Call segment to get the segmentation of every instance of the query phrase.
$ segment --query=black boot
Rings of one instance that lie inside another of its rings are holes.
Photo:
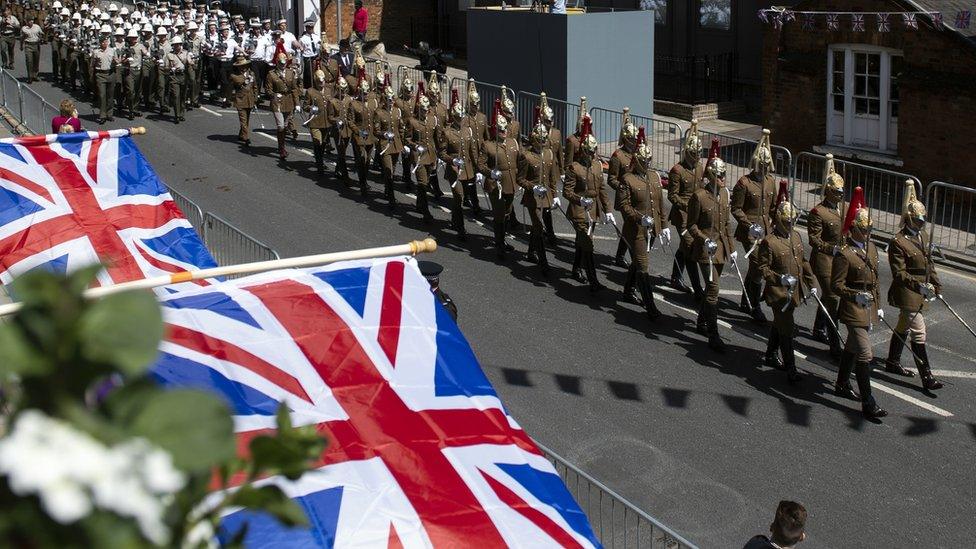
[[[392,173],[385,178],[385,196],[388,203],[388,208],[390,211],[394,211],[397,209],[397,205],[394,190],[394,182],[393,178]]]
[[[697,264],[692,263],[687,270],[689,281],[690,279],[694,299],[698,302],[705,300],[705,293],[701,278],[701,274]]]
[[[586,275],[582,266],[582,252],[577,246],[574,255],[574,261],[572,267],[572,278],[577,281],[584,284],[588,282]]]
[[[541,272],[546,277],[549,273],[549,265],[547,255],[545,248],[545,243],[543,233],[543,231],[538,231],[535,235],[535,251],[537,255],[538,264]]]
[[[597,277],[596,271],[594,254],[592,250],[583,253],[582,259],[586,270],[590,292],[595,294],[606,288],[599,281]]]
[[[434,220],[429,210],[427,191],[425,187],[418,185],[417,188],[417,200],[416,205],[418,213],[422,215],[423,221],[425,224],[429,224]]]
[[[504,222],[502,221],[497,221],[493,223],[494,238],[496,253],[499,260],[504,260],[506,257],[507,248],[506,250]]]
[[[751,301],[752,307],[750,314],[751,319],[758,324],[765,324],[767,319],[762,310],[762,305],[760,300],[762,285],[761,280],[756,282],[747,283],[747,290],[749,290],[749,297]]]
[[[834,391],[835,395],[847,399],[857,401],[861,399],[853,389],[850,382],[850,377],[854,367],[854,358],[853,354],[847,351],[842,351],[838,373]]]
[[[552,208],[543,210],[542,218],[545,231],[545,239],[548,244],[555,246],[557,243],[557,238],[554,232],[552,213]]]
[[[717,321],[717,304],[707,304],[705,308],[708,312],[708,323],[709,339],[708,344],[711,349],[719,353],[725,353],[727,348],[726,345],[719,335]]]
[[[622,301],[637,305],[641,304],[635,290],[635,284],[638,284],[638,274],[636,271],[636,265],[632,263],[629,267],[625,281],[622,294]]]
[[[708,315],[705,302],[701,302],[698,308],[698,312],[696,320],[696,332],[701,335],[706,335],[709,333],[708,324]]]
[[[674,258],[672,271],[670,281],[670,286],[674,289],[683,293],[692,294],[692,289],[687,287],[682,280],[684,271],[686,266],[683,251],[679,249],[676,253]]]
[[[889,345],[888,355],[885,361],[885,371],[892,374],[907,377],[914,377],[914,373],[904,368],[900,364],[904,346],[904,334],[892,335]]]
[[[829,338],[826,320],[822,309],[818,307],[813,328],[811,334],[811,338],[822,343],[829,343]]]
[[[359,181],[360,191],[360,198],[365,199],[368,193],[369,187],[367,176],[367,167],[363,164],[357,166],[357,172]]]
[[[439,182],[439,178],[436,172],[436,165],[429,177],[429,183],[431,194],[435,199],[439,198],[444,195],[444,194],[440,187]]]
[[[781,343],[781,339],[778,331],[774,328],[772,328],[769,335],[766,349],[763,361],[764,366],[780,370],[784,370],[784,363],[780,360],[779,355]]]
[[[927,354],[926,345],[923,343],[918,343],[912,342],[911,348],[917,358],[916,365],[918,369],[922,383],[923,388],[927,390],[935,390],[943,388],[943,384],[933,376]]]
[[[458,239],[462,241],[466,241],[466,230],[464,224],[463,214],[460,203],[456,203],[452,205],[451,216],[452,220],[451,224],[451,228],[457,232]]]
[[[829,354],[830,358],[833,362],[838,363],[842,354],[842,351],[840,343],[840,338],[838,332],[831,326],[828,331],[828,336]]]
[[[862,408],[862,414],[869,419],[878,419],[886,416],[887,412],[877,404],[871,393],[870,376],[870,366],[868,362],[858,362],[855,367],[855,374],[859,391],[861,396]]]
[[[649,320],[654,320],[660,317],[661,313],[657,307],[654,299],[653,288],[648,273],[636,273],[637,288],[639,288],[644,307]]]
[[[322,175],[324,171],[323,156],[323,150],[321,145],[313,143],[313,154],[317,171],[319,175]]]
[[[628,250],[626,242],[621,237],[618,241],[618,246],[615,254],[614,261],[614,266],[624,267],[628,267],[629,263],[625,258],[627,250]]]
[[[796,366],[796,359],[793,347],[793,337],[784,338],[780,337],[779,346],[782,357],[784,368],[787,374],[787,380],[790,385],[797,383],[801,378]]]

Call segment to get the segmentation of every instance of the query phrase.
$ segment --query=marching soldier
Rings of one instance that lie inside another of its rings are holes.
[[[172,50],[172,45],[165,27],[159,26],[156,32],[157,41],[155,70],[156,74],[155,81],[154,98],[156,103],[158,103],[158,110],[160,114],[165,114],[169,111],[168,102],[169,76],[165,68],[165,60],[167,56]]]
[[[4,69],[12,70],[14,67],[14,49],[17,37],[20,31],[20,23],[16,17],[12,14],[11,8],[8,6],[3,9],[3,16],[0,20],[0,55],[0,60]]]
[[[888,372],[909,377],[913,376],[911,371],[903,368],[900,364],[903,347],[906,342],[910,345],[924,390],[938,390],[944,385],[933,376],[926,349],[926,327],[923,314],[928,302],[941,295],[941,283],[931,259],[931,246],[928,238],[923,231],[925,223],[926,209],[916,195],[914,180],[908,179],[905,183],[905,200],[902,217],[902,228],[895,236],[888,249],[888,258],[893,278],[888,293],[888,303],[899,309],[899,317],[890,341],[885,367]]]
[[[800,378],[796,365],[793,343],[794,333],[794,310],[809,297],[816,299],[819,293],[817,282],[809,263],[805,260],[802,240],[794,228],[798,213],[790,199],[786,180],[780,182],[780,189],[773,217],[773,231],[765,236],[757,251],[759,268],[765,281],[763,296],[773,313],[773,321],[763,362],[768,366],[786,370],[789,384],[796,383]],[[782,355],[782,361],[777,359],[777,351]]]
[[[198,32],[198,25],[193,21],[189,21],[186,26],[186,36],[184,39],[184,50],[187,51],[189,62],[187,67],[186,80],[186,97],[188,104],[188,108],[200,108],[201,80],[201,65],[203,42],[203,38]]]
[[[621,128],[618,140],[618,147],[610,157],[607,178],[607,185],[615,191],[614,209],[620,212],[620,202],[619,183],[631,168],[636,145],[637,128],[630,120],[629,107],[624,107],[622,115]],[[627,249],[627,242],[620,237],[614,259],[614,265],[627,267],[625,256]],[[624,287],[624,299],[632,303],[637,303],[634,287]],[[627,230],[625,217],[625,226],[623,230]]]
[[[346,153],[351,135],[351,131],[346,123],[351,107],[351,99],[347,93],[349,87],[348,80],[344,77],[337,79],[336,96],[330,99],[329,104],[328,116],[332,123],[332,127],[330,133],[335,146],[337,159],[335,175],[337,179],[348,181],[348,171],[346,157]]]
[[[700,162],[701,148],[701,139],[698,132],[697,120],[693,119],[682,146],[680,163],[674,165],[669,172],[667,195],[672,205],[669,214],[669,220],[680,239],[678,250],[675,254],[670,282],[671,288],[686,293],[693,293],[696,301],[700,301],[704,295],[697,267],[687,268],[687,273],[693,289],[689,289],[684,283],[682,279],[692,252],[694,241],[693,235],[687,230],[688,204],[695,191],[700,188],[704,173],[704,169]]]
[[[168,79],[168,92],[169,102],[172,106],[174,111],[174,120],[176,124],[185,120],[184,116],[185,106],[185,87],[186,71],[190,61],[187,52],[183,50],[183,40],[181,36],[177,36],[171,41],[172,49],[164,58],[163,66]]]
[[[865,204],[863,188],[856,187],[846,215],[843,230],[847,237],[845,245],[833,259],[831,279],[832,289],[839,297],[838,321],[847,326],[848,336],[841,358],[835,390],[837,396],[861,402],[863,415],[869,419],[876,419],[886,416],[887,412],[877,404],[871,393],[870,375],[873,356],[869,335],[876,321],[884,318],[884,311],[879,308],[880,298],[878,274],[878,254],[876,246],[870,240],[872,225],[869,211]],[[854,371],[860,395],[854,392],[850,384],[850,374]]]
[[[451,228],[457,232],[459,240],[464,241],[466,237],[462,207],[465,189],[474,183],[480,149],[479,141],[475,137],[473,129],[465,123],[467,119],[464,106],[460,103],[458,91],[453,89],[450,113],[450,123],[444,127],[436,134],[438,154],[445,165],[444,172],[452,191],[451,220]]]
[[[63,7],[60,1],[55,0],[45,21],[44,28],[45,35],[49,38],[51,46],[52,80],[57,81],[61,71],[61,47],[70,24],[71,11],[67,7]]]
[[[374,133],[380,145],[379,156],[388,208],[392,211],[396,209],[396,202],[394,190],[394,170],[397,158],[406,154],[405,134],[407,130],[407,122],[397,100],[396,91],[392,85],[389,75],[386,76],[382,92],[382,104],[375,114],[375,128]]]
[[[508,136],[508,121],[500,112],[500,100],[496,99],[492,121],[492,130],[493,140],[482,143],[482,148],[479,152],[480,172],[476,177],[476,181],[483,186],[492,208],[494,240],[496,254],[499,260],[504,260],[508,252],[515,249],[505,241],[506,218],[514,200],[514,194],[524,166],[520,153],[520,146],[515,138]],[[488,174],[487,178],[482,174]]]
[[[553,153],[558,172],[562,179],[565,169],[563,147],[563,137],[559,129],[554,126],[554,114],[552,108],[548,104],[546,92],[540,92],[540,120],[548,128],[548,148]],[[542,215],[546,239],[549,244],[555,245],[557,241],[553,228],[552,207],[558,207],[560,202],[558,193],[553,193],[552,198],[552,203],[550,207],[544,209]]]
[[[643,126],[638,129],[635,149],[628,172],[618,181],[619,207],[624,219],[623,236],[632,252],[632,261],[629,267],[626,285],[632,287],[636,284],[649,319],[653,320],[661,315],[656,306],[653,295],[653,289],[648,272],[648,254],[658,236],[664,241],[670,241],[671,235],[664,212],[663,190],[660,177],[651,167],[652,151],[646,144],[645,131]]]
[[[126,34],[126,44],[123,49],[122,58],[123,80],[122,89],[123,103],[127,116],[130,120],[142,113],[137,113],[143,57],[150,54],[145,46],[139,42],[138,33],[134,27]]]
[[[408,129],[410,121],[413,117],[414,105],[414,98],[412,81],[407,76],[401,81],[396,102],[404,118],[404,122]],[[412,191],[412,180],[411,155],[408,151],[400,154],[400,161],[402,172],[402,181],[405,183],[404,187],[407,192]]]
[[[103,25],[101,29],[100,47],[92,53],[91,69],[94,74],[99,101],[99,114],[98,123],[101,124],[105,122],[114,120],[113,112],[114,98],[114,70],[118,60],[117,52],[109,46],[109,36],[112,29],[107,25]]]
[[[319,176],[324,175],[324,163],[325,145],[328,140],[328,132],[332,122],[330,118],[328,105],[330,98],[326,72],[320,69],[314,72],[313,79],[313,87],[306,90],[305,99],[305,104],[310,117],[304,125],[308,127],[313,147],[313,155]]]
[[[238,138],[245,147],[249,147],[251,142],[250,137],[250,116],[256,105],[258,92],[255,76],[250,67],[250,62],[246,57],[239,55],[233,65],[234,71],[230,77],[233,93],[233,105],[239,114],[239,131]]]
[[[734,247],[731,220],[730,194],[725,184],[726,165],[719,157],[719,145],[717,139],[713,141],[709,157],[704,169],[705,185],[694,191],[688,200],[687,213],[687,229],[693,240],[689,258],[697,263],[705,283],[704,297],[700,304],[696,328],[699,333],[708,333],[708,347],[721,354],[727,349],[718,332],[717,318],[720,278],[726,261],[734,261],[738,258]]]
[[[434,136],[438,126],[436,115],[430,111],[429,97],[425,94],[422,83],[418,83],[416,104],[414,116],[409,121],[409,145],[413,153],[412,161],[414,165],[417,187],[417,210],[422,216],[425,224],[431,223],[433,219],[429,211],[428,199],[427,195],[430,179],[429,173],[436,168],[436,152]]]
[[[466,97],[466,115],[461,125],[469,129],[475,142],[475,148],[479,155],[484,143],[490,140],[488,121],[484,113],[480,112],[480,97],[474,79],[469,79]],[[472,179],[465,183],[464,193],[465,201],[469,203],[474,216],[478,217],[483,213],[479,201],[477,187]]]
[[[749,163],[750,173],[741,177],[732,190],[732,213],[737,222],[735,234],[737,239],[742,245],[749,260],[749,267],[744,280],[745,290],[742,295],[740,306],[743,310],[747,310],[755,322],[762,323],[766,321],[759,302],[763,281],[754,252],[764,235],[771,231],[771,217],[775,204],[777,190],[772,174],[774,169],[773,160],[769,142],[769,130],[765,129]]]
[[[556,157],[549,145],[549,129],[541,120],[541,109],[536,107],[535,123],[530,134],[530,149],[522,152],[524,167],[522,171],[523,177],[518,181],[524,190],[521,203],[528,211],[531,222],[531,227],[527,260],[538,264],[544,277],[549,273],[548,259],[546,255],[543,218],[543,212],[552,207],[552,200],[556,195],[560,174]]]
[[[155,104],[154,97],[156,87],[157,73],[157,60],[159,57],[158,43],[154,36],[152,25],[146,22],[141,30],[143,38],[142,40],[149,53],[142,58],[140,90],[142,103],[144,111],[149,111],[153,110]]]
[[[60,57],[59,74],[55,76],[62,85],[69,85],[73,92],[75,85],[73,79],[76,70],[77,60],[76,48],[80,38],[82,17],[80,12],[76,12],[70,16],[70,23],[62,30],[63,34],[59,42],[59,59]]]
[[[435,115],[438,125],[438,132],[446,127],[449,122],[448,107],[443,104],[441,97],[441,87],[438,73],[435,71],[431,71],[426,92],[431,106],[430,111]],[[436,167],[431,171],[430,192],[435,199],[440,197],[444,194],[440,187],[439,180]]]
[[[584,115],[579,134],[579,148],[575,160],[568,165],[562,195],[568,200],[567,219],[573,224],[576,234],[575,244],[577,257],[574,261],[574,279],[584,283],[588,282],[591,293],[596,293],[605,287],[597,280],[593,247],[592,232],[598,220],[615,224],[604,184],[602,165],[596,155],[598,144],[597,140],[592,134],[592,123],[589,115]],[[585,273],[577,271],[576,265],[581,266]]]
[[[514,92],[503,85],[500,90],[501,104],[501,113],[506,119],[508,125],[507,130],[508,135],[517,141],[520,141],[520,125],[515,113],[516,108]]]
[[[35,15],[29,15],[25,19],[26,23],[20,30],[21,45],[20,50],[25,52],[26,66],[28,78],[27,83],[30,84],[37,81],[38,77],[40,53],[40,47],[41,43],[44,39],[44,31],[36,22]]]
[[[347,123],[352,131],[352,147],[359,181],[361,198],[366,199],[369,186],[367,177],[369,165],[373,157],[373,149],[376,143],[376,139],[373,132],[375,112],[378,107],[375,99],[370,96],[370,81],[364,72],[359,81],[359,92],[358,97],[354,98],[351,104],[350,116]]]
[[[287,67],[288,58],[286,52],[279,52],[275,60],[275,69],[267,75],[265,91],[270,98],[270,108],[275,120],[279,159],[283,162],[287,159],[288,153],[285,148],[285,137],[286,129],[292,121],[294,112],[301,109],[298,103],[300,96],[300,91],[295,71]]]
[[[822,201],[809,212],[807,223],[808,240],[811,248],[810,263],[815,274],[822,292],[822,303],[829,313],[829,319],[818,306],[813,332],[814,338],[829,344],[831,357],[837,361],[840,357],[840,348],[839,335],[834,328],[828,329],[828,325],[832,325],[837,315],[838,299],[832,290],[830,280],[833,259],[843,244],[842,228],[843,224],[843,201],[845,181],[835,170],[832,154],[827,154],[826,173],[823,184]]]

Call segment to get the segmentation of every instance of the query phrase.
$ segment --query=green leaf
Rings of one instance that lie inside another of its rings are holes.
[[[5,378],[13,374],[21,376],[38,376],[50,374],[53,370],[53,365],[47,357],[35,349],[24,336],[20,326],[14,323],[0,323],[0,376]]]
[[[69,275],[66,287],[72,295],[81,295],[84,291],[90,287],[95,280],[98,273],[103,270],[104,266],[100,264],[95,264],[77,270]]]
[[[142,408],[132,421],[130,427],[133,434],[143,436],[171,453],[176,467],[189,472],[202,472],[236,457],[236,447],[231,417],[228,408],[219,398],[208,393],[191,390],[166,390],[154,395],[144,402]]]
[[[292,527],[308,525],[307,516],[301,507],[289,497],[276,485],[268,485],[257,487],[250,485],[244,485],[230,497],[227,503],[231,506],[240,506],[252,511],[262,511],[271,515],[285,526]]]
[[[47,305],[55,304],[66,295],[63,285],[64,278],[44,270],[34,270],[24,274],[13,281],[11,285],[11,295],[21,302],[26,306]]]
[[[159,343],[164,333],[160,308],[152,293],[140,291],[134,291],[107,296],[93,303],[81,318],[80,337],[84,357],[92,361],[112,364],[125,374],[136,375],[145,371],[157,355]]]

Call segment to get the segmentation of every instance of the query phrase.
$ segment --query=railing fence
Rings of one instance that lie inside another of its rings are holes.
[[[218,265],[222,266],[269,260],[280,259],[279,254],[272,248],[248,235],[223,219],[207,211],[203,218],[203,241],[212,254]]]
[[[754,140],[721,133],[699,130],[702,147],[702,158],[706,160],[713,139],[718,139],[720,148],[719,155],[725,163],[727,168],[727,182],[731,187],[741,177],[750,172],[748,166],[758,142]],[[777,180],[782,179],[790,180],[792,172],[792,153],[784,147],[772,144],[771,149],[774,162],[774,176]],[[685,130],[682,143],[689,130]]]
[[[169,194],[172,196],[175,203],[184,214],[196,232],[203,238],[203,224],[204,216],[201,208],[183,195],[175,190],[169,189]]]
[[[678,123],[640,115],[630,114],[631,120],[639,129],[642,125],[645,129],[646,144],[652,151],[652,167],[656,170],[666,172],[678,161],[682,143],[683,128]],[[597,107],[590,110],[594,131],[600,143],[599,154],[605,158],[610,156],[616,148],[622,125],[623,115],[622,111],[614,111]]]
[[[976,257],[976,204],[976,189],[938,181],[933,181],[926,190],[926,200],[927,218],[929,223],[930,241],[935,247],[935,252],[945,258],[945,251],[956,252],[968,258]]]
[[[559,130],[564,138],[575,132],[576,124],[580,115],[580,104],[547,97],[547,102],[553,113],[553,126]],[[534,115],[535,107],[539,105],[541,100],[541,95],[523,91],[519,91],[516,96],[516,113],[523,135],[530,136],[534,121]]]
[[[488,118],[489,127],[491,124],[490,118],[492,114],[495,99],[501,99],[501,86],[477,81],[475,81],[475,85],[480,97],[479,107],[481,112]],[[466,102],[466,92],[468,84],[468,80],[463,78],[455,77],[451,79],[450,89],[458,89],[460,95]],[[515,94],[515,89],[511,91]]]

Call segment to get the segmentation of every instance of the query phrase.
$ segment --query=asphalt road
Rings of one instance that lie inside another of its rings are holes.
[[[564,219],[557,219],[556,232],[564,235],[554,260],[555,274],[545,281],[523,258],[526,240],[515,241],[516,253],[505,263],[495,262],[490,232],[469,222],[469,242],[459,245],[447,229],[449,214],[435,210],[436,223],[428,229],[411,210],[390,217],[377,189],[365,204],[332,179],[316,179],[311,157],[292,146],[288,172],[278,166],[272,132],[254,137],[252,151],[244,152],[236,145],[237,114],[210,105],[207,110],[193,110],[179,126],[153,115],[134,124],[117,118],[114,126],[145,125],[150,131],[136,140],[166,184],[277,249],[283,257],[404,242],[433,233],[442,245],[435,258],[446,266],[442,284],[460,306],[460,322],[484,368],[513,415],[530,434],[701,547],[739,547],[753,534],[765,532],[779,499],[795,499],[809,510],[808,547],[967,547],[974,536],[976,469],[972,463],[976,423],[972,392],[976,387],[976,342],[942,305],[927,313],[931,358],[947,387],[933,395],[922,392],[918,382],[875,372],[875,396],[891,414],[881,425],[863,421],[857,404],[832,396],[835,369],[825,358],[825,348],[802,333],[797,342],[804,382],[790,388],[783,373],[759,367],[766,329],[750,323],[733,307],[740,297],[734,277],[723,277],[723,332],[731,351],[722,357],[711,352],[694,329],[693,306],[688,298],[664,291],[660,307],[666,316],[652,326],[637,307],[615,301],[625,272],[606,266],[617,243],[609,227],[597,228],[599,273],[612,290],[596,297],[568,277],[572,253],[571,229]],[[974,276],[942,270],[945,295],[965,317],[976,320]],[[33,87],[55,106],[66,94],[42,81]],[[880,361],[886,355],[888,335],[883,327],[870,334]],[[651,256],[653,272],[668,274],[672,259],[657,250]],[[87,129],[95,128],[91,107],[78,103]],[[799,326],[812,325],[813,306],[799,312]],[[265,111],[255,116],[255,127],[274,125]],[[42,54],[42,73],[50,59],[46,47]],[[890,277],[882,255],[885,284]],[[307,136],[299,145],[309,152]]]

